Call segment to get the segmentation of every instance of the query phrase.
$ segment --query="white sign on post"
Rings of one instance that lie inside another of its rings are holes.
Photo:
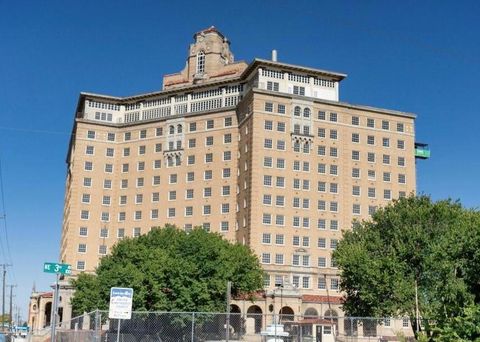
[[[112,319],[131,319],[132,310],[133,292],[133,288],[122,288],[112,287],[110,293],[109,318]]]

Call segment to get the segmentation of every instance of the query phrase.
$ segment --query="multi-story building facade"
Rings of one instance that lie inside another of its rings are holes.
[[[188,231],[196,226],[221,234],[228,240],[248,245],[254,250],[267,273],[264,286],[272,291],[277,284],[289,284],[292,298],[297,297],[320,305],[326,296],[338,297],[338,273],[331,255],[344,230],[352,228],[352,221],[366,219],[379,207],[415,191],[414,114],[340,102],[340,84],[346,74],[277,62],[275,52],[271,60],[256,59],[249,64],[235,61],[224,36],[213,27],[196,34],[190,47],[185,69],[179,73],[164,76],[162,91],[121,98],[112,96],[84,93],[80,95],[67,159],[68,169],[60,256],[62,261],[73,265],[74,272],[91,272],[119,239],[146,233],[152,228],[170,223]],[[302,311],[304,306],[294,304],[293,312]],[[327,299],[337,305],[339,300]]]

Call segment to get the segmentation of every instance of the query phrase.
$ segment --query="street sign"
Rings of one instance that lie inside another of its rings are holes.
[[[132,310],[133,292],[133,288],[122,288],[112,287],[110,293],[109,318],[114,319],[130,319],[131,317]]]
[[[50,263],[46,262],[45,264],[44,262],[44,272],[49,273],[54,273],[66,275],[70,275],[72,272],[71,267],[72,266],[68,264],[54,263]]]

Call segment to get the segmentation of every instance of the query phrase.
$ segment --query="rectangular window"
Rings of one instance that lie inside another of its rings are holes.
[[[397,140],[397,147],[398,149],[402,149],[402,151],[405,147],[405,143],[404,140]]]
[[[321,138],[325,138],[326,136],[326,132],[325,128],[320,128],[320,126],[317,130],[317,136]]]
[[[360,142],[360,138],[358,133],[352,133],[352,142],[354,143],[358,143]]]
[[[375,120],[370,118],[367,118],[367,127],[371,128],[375,128]]]
[[[353,204],[352,209],[352,213],[355,215],[360,215],[361,211],[361,209],[360,204]]]
[[[317,148],[317,154],[320,156],[325,156],[326,152],[326,147],[324,146],[319,145]]]
[[[285,204],[285,197],[282,195],[277,195],[276,197],[275,204],[276,206],[283,207]]]
[[[270,253],[262,253],[262,263],[265,264],[270,264],[271,260],[270,257]]]
[[[390,155],[388,155],[384,154],[383,157],[383,164],[388,165],[390,164]]]
[[[229,203],[222,203],[221,206],[221,213],[224,214],[229,213],[230,211]]]
[[[359,161],[360,159],[360,152],[358,151],[352,151],[352,160]]]
[[[284,215],[276,215],[276,223],[274,223],[278,226],[284,226],[285,222],[285,218]]]
[[[329,133],[330,139],[336,140],[338,137],[338,131],[336,130],[330,130],[330,135]]]
[[[272,139],[264,139],[264,148],[271,149],[273,147],[273,143]]]
[[[212,170],[205,170],[204,173],[204,180],[211,180],[213,176],[212,174]]]
[[[264,129],[267,130],[271,130],[269,131],[273,130],[273,122],[270,120],[265,120],[264,123]]]
[[[354,185],[352,188],[352,195],[355,196],[360,196],[360,186],[358,186]]]
[[[265,111],[268,112],[273,112],[273,103],[267,102],[265,104]]]
[[[278,113],[281,114],[285,114],[286,112],[285,105],[281,104],[278,104],[277,109]]]
[[[386,182],[390,182],[391,180],[391,173],[389,172],[384,172],[383,175],[383,181]]]
[[[330,175],[336,175],[334,176],[338,175],[338,165],[330,165]]]
[[[277,147],[276,145],[277,150],[279,150],[284,151],[285,149],[285,141],[283,140],[277,140]]]
[[[354,125],[358,126],[360,122],[359,117],[357,116],[352,116],[352,125]]]
[[[263,233],[262,236],[262,243],[265,244],[270,244],[271,242],[271,234],[269,233]]]
[[[207,120],[206,123],[206,129],[213,129],[214,127],[214,120]]]
[[[367,161],[371,163],[374,163],[375,161],[375,153],[371,152],[368,152],[367,155]]]
[[[330,147],[330,157],[336,157],[334,158],[338,157],[338,149],[335,147]]]
[[[318,248],[326,248],[326,239],[324,238],[318,238],[317,245]]]
[[[276,187],[283,188],[285,187],[285,177],[279,176],[277,176],[276,179]]]
[[[115,141],[115,133],[108,133],[107,136],[107,140],[110,141]]]
[[[397,132],[404,132],[404,124],[402,123],[397,123]]]
[[[352,178],[360,178],[360,169],[358,168],[352,168]]]
[[[388,147],[386,148],[390,147],[390,139],[388,138],[382,138],[382,146],[384,147]]]
[[[398,174],[398,183],[401,184],[405,184],[406,182],[406,178],[405,174]]]
[[[229,117],[224,118],[224,127],[229,127],[233,125],[233,120],[231,116]]]
[[[265,225],[271,225],[272,221],[272,215],[267,213],[263,213],[262,222]]]
[[[286,127],[284,122],[277,122],[277,131],[280,132],[284,132],[286,131]]]
[[[211,197],[212,195],[212,191],[211,187],[206,187],[205,189],[204,187],[203,196],[207,198],[207,197]]]
[[[317,228],[320,229],[325,230],[326,228],[326,220],[324,219],[318,219],[317,224]]]
[[[336,122],[338,121],[338,117],[337,113],[330,113],[329,121],[330,120],[332,122]]]
[[[272,186],[272,176],[268,175],[264,175],[264,177],[262,178],[264,178],[263,182],[264,186]]]
[[[224,134],[224,140],[223,138],[224,144],[226,144],[231,143],[232,141],[232,134],[228,133],[229,134]]]
[[[79,230],[79,235],[84,237],[87,236],[88,236],[88,228],[86,227],[80,227]]]
[[[382,129],[385,130],[389,130],[389,121],[383,120],[382,121]]]

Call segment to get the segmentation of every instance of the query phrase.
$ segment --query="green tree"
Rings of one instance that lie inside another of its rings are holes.
[[[334,254],[335,259],[341,272],[341,288],[345,294],[344,309],[348,315],[377,317],[407,315],[412,318],[412,328],[416,327],[415,290],[417,286],[420,317],[435,320],[437,326],[442,326],[453,317],[462,316],[466,307],[476,304],[479,298],[480,235],[479,212],[464,209],[458,202],[446,201],[432,202],[427,196],[411,197],[400,199],[377,211],[370,220],[357,223],[352,231],[347,231]],[[428,336],[433,336],[429,326],[425,324]]]
[[[78,314],[96,309],[108,309],[110,287],[129,287],[134,288],[133,309],[141,311],[195,311],[208,312],[225,310],[225,294],[228,280],[232,282],[232,295],[252,292],[262,288],[263,272],[256,257],[248,247],[228,242],[218,234],[209,233],[198,227],[189,233],[179,230],[172,225],[164,228],[157,228],[140,237],[124,239],[114,246],[110,255],[102,258],[95,275],[82,274],[74,281],[75,293],[72,302],[74,313]]]

